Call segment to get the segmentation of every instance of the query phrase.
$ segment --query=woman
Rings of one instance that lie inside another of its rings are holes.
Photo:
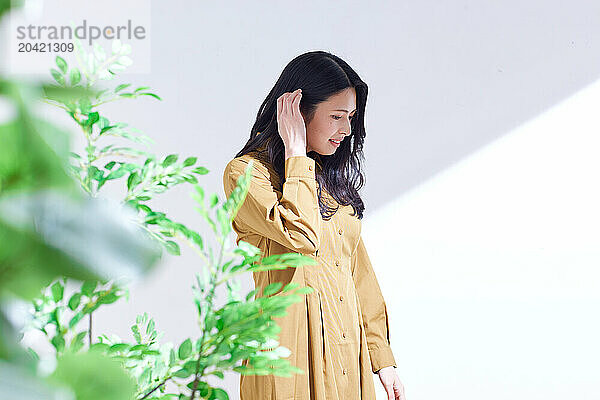
[[[313,51],[298,56],[289,63],[262,104],[246,145],[226,166],[223,178],[225,193],[229,197],[250,160],[255,160],[247,198],[232,223],[238,238],[259,247],[265,255],[296,252],[312,256],[319,264],[281,270],[254,272],[255,287],[261,289],[273,282],[297,282],[302,286],[311,286],[315,291],[306,295],[305,302],[293,303],[285,316],[274,319],[281,328],[279,344],[291,350],[290,363],[306,372],[289,377],[266,375],[240,375],[240,400],[289,400],[375,399],[372,373],[377,373],[390,399],[404,399],[404,389],[395,371],[396,363],[390,347],[387,309],[360,233],[364,205],[358,193],[364,181],[361,165],[363,141],[365,137],[364,116],[368,87],[347,63],[329,52]]]

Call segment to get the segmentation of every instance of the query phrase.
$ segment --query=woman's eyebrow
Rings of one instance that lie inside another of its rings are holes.
[[[332,111],[339,111],[348,113],[348,110],[342,109],[336,109]],[[353,112],[357,111],[356,110],[356,109],[352,111]]]

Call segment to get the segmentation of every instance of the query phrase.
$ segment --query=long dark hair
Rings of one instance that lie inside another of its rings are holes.
[[[321,155],[312,150],[307,155],[315,160],[320,212],[324,219],[328,219],[337,211],[338,205],[325,200],[322,192],[323,188],[339,205],[352,205],[355,214],[362,220],[364,205],[358,191],[364,184],[365,179],[362,171],[363,151],[363,144],[366,133],[364,125],[365,108],[368,91],[368,86],[344,60],[328,52],[322,51],[311,51],[298,56],[288,63],[258,111],[256,120],[251,130],[250,138],[242,149],[237,153],[236,158],[248,153],[255,153],[262,160],[269,164],[277,174],[280,182],[284,182],[285,154],[285,146],[278,132],[276,100],[285,92],[292,92],[298,88],[302,89],[300,109],[305,118],[306,126],[310,122],[319,103],[347,88],[354,87],[356,92],[357,109],[351,121],[351,134],[332,155]]]

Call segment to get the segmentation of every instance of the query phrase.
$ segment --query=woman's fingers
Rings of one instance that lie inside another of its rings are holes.
[[[287,111],[288,115],[292,116],[293,114],[293,103],[298,94],[298,90],[296,90],[288,95],[287,100]]]
[[[278,116],[283,115],[288,115],[290,116],[296,114],[296,111],[299,111],[299,103],[301,95],[300,89],[298,89],[293,92],[287,92],[281,95],[277,100],[277,110]]]
[[[303,154],[306,148],[306,127],[302,116],[299,110],[299,106],[301,95],[300,88],[292,92],[287,92],[281,95],[277,100],[278,113],[277,117],[278,131],[286,149],[286,158],[288,155],[288,150],[292,154]]]
[[[278,117],[282,115],[286,112],[286,108],[287,98],[290,93],[286,92],[279,96],[277,100],[277,109]]]
[[[291,110],[290,109],[289,102],[290,104],[290,98],[292,95],[292,93],[286,93],[284,99],[284,113],[286,116],[290,115]]]
[[[302,93],[300,89],[299,89],[292,103],[292,111],[294,115],[301,115],[300,112],[299,106],[302,95]]]
[[[283,95],[279,96],[276,103],[277,107],[277,118],[279,121],[279,116],[281,115],[283,102]]]

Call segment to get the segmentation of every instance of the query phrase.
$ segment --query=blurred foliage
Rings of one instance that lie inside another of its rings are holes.
[[[68,134],[50,123],[39,118],[33,113],[42,95],[42,85],[0,77],[0,96],[3,106],[10,110],[8,120],[0,122],[0,237],[0,396],[22,399],[72,399],[75,392],[80,399],[75,376],[67,381],[72,390],[57,387],[55,381],[39,375],[37,353],[22,348],[19,344],[20,337],[15,322],[11,320],[8,306],[16,298],[32,300],[44,286],[52,284],[53,296],[59,296],[59,287],[53,281],[67,277],[79,280],[105,281],[114,277],[117,268],[125,265],[130,278],[145,273],[156,264],[159,256],[156,245],[145,236],[140,229],[127,222],[132,216],[121,207],[112,207],[105,202],[84,195],[65,169],[68,147]],[[95,357],[67,358],[57,357],[56,377],[69,377],[74,369],[83,372],[84,365],[90,371],[105,370],[107,379],[122,381],[132,378],[119,366],[114,367],[114,359],[98,353]]]

